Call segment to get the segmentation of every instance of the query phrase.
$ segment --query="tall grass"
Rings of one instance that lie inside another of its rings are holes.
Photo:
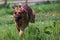
[[[23,35],[20,37],[19,38],[18,33],[14,24],[13,17],[13,15],[12,8],[3,8],[5,7],[1,8],[0,13],[0,40],[60,40],[60,13],[59,15],[60,12],[58,12],[60,9],[58,8],[59,6],[59,4],[38,4],[40,5],[34,5],[32,7],[31,5],[32,9],[34,9],[36,13],[35,12],[36,15],[34,16],[36,16],[34,25],[33,23],[29,23],[29,25],[24,31]],[[58,7],[57,8],[57,6],[58,6]],[[57,10],[58,10],[58,11],[57,12]]]
[[[54,11],[60,11],[60,10],[59,6],[60,8],[60,3],[53,3],[45,4],[47,3],[43,4],[45,3],[39,3],[37,4],[32,6],[32,8],[36,11],[34,12],[39,12],[37,13],[42,12],[48,12],[51,11],[49,12]],[[35,6],[35,7],[34,8],[34,6]]]

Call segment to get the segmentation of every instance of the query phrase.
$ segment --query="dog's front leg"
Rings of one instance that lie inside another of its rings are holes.
[[[23,30],[20,29],[19,35],[20,37],[23,33]]]
[[[18,31],[19,36],[21,36],[23,33],[23,31],[18,24],[15,23],[16,27]]]

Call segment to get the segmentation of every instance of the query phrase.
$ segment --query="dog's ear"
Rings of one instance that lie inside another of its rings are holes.
[[[12,6],[13,9],[16,9],[14,8],[19,6],[16,5]]]

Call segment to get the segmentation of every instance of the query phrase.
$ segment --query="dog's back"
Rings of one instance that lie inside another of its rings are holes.
[[[26,4],[24,5],[23,6],[23,7],[26,11],[28,14],[28,21],[32,22],[35,21],[35,18],[33,20],[33,15],[35,17],[35,14],[34,14],[32,9]]]

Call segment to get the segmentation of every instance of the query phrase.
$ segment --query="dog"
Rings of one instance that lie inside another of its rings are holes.
[[[24,30],[29,24],[29,22],[34,23],[35,23],[35,16],[34,12],[27,4],[23,5],[20,3],[19,2],[18,6],[13,7],[13,9],[14,21],[19,34],[20,37],[22,35]]]

